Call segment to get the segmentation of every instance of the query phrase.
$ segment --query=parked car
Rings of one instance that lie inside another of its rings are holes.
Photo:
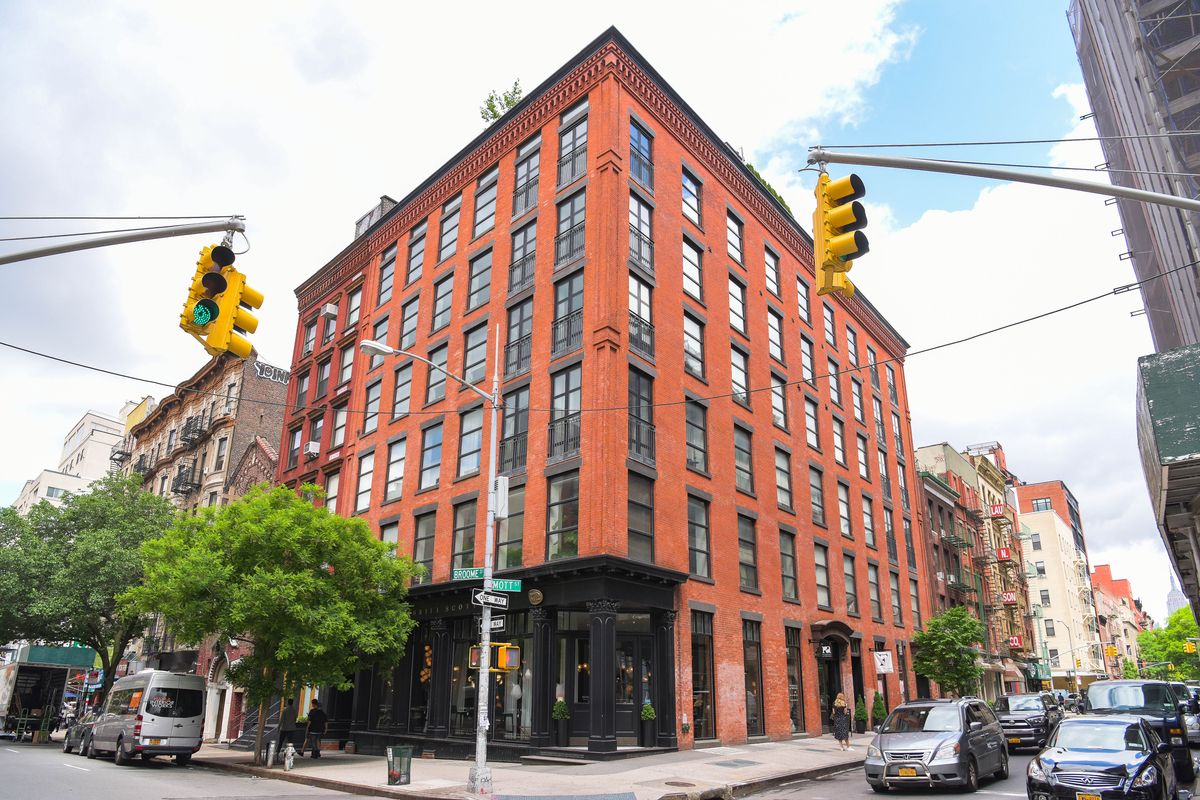
[[[1089,800],[1110,797],[1119,797],[1131,800],[1177,800],[1179,784],[1172,766],[1171,745],[1160,738],[1153,725],[1137,715],[1110,715],[1068,719],[1063,721],[1051,736],[1046,748],[1031,761],[1027,769],[1027,797],[1031,800]]]
[[[1186,703],[1188,707],[1184,720],[1186,733],[1189,746],[1200,745],[1200,704],[1196,697],[1196,689],[1181,682],[1172,682],[1170,685],[1175,693],[1177,703]]]
[[[149,759],[157,755],[173,755],[177,764],[184,765],[200,747],[204,715],[204,678],[196,675],[179,674],[158,670],[144,670],[134,675],[125,677],[114,683],[102,713],[94,725],[85,753],[91,759],[101,752],[111,752],[117,765],[126,765],[134,754]]]
[[[1176,776],[1179,781],[1189,785],[1195,780],[1196,774],[1185,732],[1187,704],[1178,701],[1170,685],[1163,680],[1098,680],[1088,687],[1089,712],[1096,715],[1133,715],[1141,718],[1154,728],[1157,735],[1170,746]]]
[[[1071,692],[1066,696],[1065,703],[1065,709],[1069,711],[1074,711],[1080,713],[1084,712],[1082,708],[1080,708],[1081,693]]]
[[[99,716],[99,710],[89,710],[83,716],[76,719],[70,724],[64,736],[63,751],[68,754],[75,750],[82,755],[85,749],[85,744],[90,736],[93,727]]]
[[[1055,726],[1064,718],[1064,713],[1053,696],[1046,692],[1003,695],[995,701],[994,710],[1003,729],[1009,751],[1011,752],[1020,747],[1042,747]]]
[[[886,792],[891,787],[922,786],[958,786],[972,793],[978,788],[981,775],[993,775],[1002,779],[1008,777],[1009,765],[1004,733],[996,716],[986,704],[976,698],[955,700],[920,700],[898,705],[876,729],[876,735],[868,747],[864,767],[866,780],[875,792]]]

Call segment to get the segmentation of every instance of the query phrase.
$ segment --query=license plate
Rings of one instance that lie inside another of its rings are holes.
[[[1085,793],[1079,792],[1081,793],[1077,793],[1077,800],[1101,800],[1101,795],[1097,794]]]
[[[152,738],[147,740],[147,744],[152,745],[160,745],[163,741],[159,738]]]
[[[1007,740],[1011,744],[1019,744],[1021,741],[1021,739],[1017,737],[1012,737]]]
[[[897,774],[901,777],[917,777],[917,770],[912,767],[900,767]],[[1079,800],[1088,800],[1085,798],[1079,798]],[[1101,800],[1098,797],[1093,800]]]

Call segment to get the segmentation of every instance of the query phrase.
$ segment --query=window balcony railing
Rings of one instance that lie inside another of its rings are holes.
[[[653,189],[653,162],[644,154],[636,150],[631,150],[631,157],[630,168],[632,177],[648,188]]]
[[[893,564],[899,564],[898,555],[897,544],[894,536],[888,535],[886,538],[886,546],[889,562]]]
[[[881,485],[882,491],[885,497],[890,497],[892,493],[892,485],[889,477],[884,473],[881,477]]]
[[[199,488],[199,483],[196,479],[194,470],[194,466],[183,467],[181,466],[171,485],[173,494],[187,495]]]
[[[510,264],[509,271],[509,283],[508,292],[510,296],[532,285],[535,277],[535,253],[531,252]]]
[[[898,405],[898,396],[897,391],[894,385],[889,384],[889,397],[891,402],[893,406]]]
[[[110,461],[119,465],[130,459],[132,455],[132,439],[128,437],[115,444],[110,453]]]
[[[629,315],[629,342],[631,350],[653,360],[655,351],[654,336],[654,326],[639,315],[630,310]]]
[[[515,189],[513,195],[513,217],[519,216],[536,205],[537,201],[538,183],[538,176],[533,176]]]
[[[141,475],[145,475],[150,466],[149,458],[146,454],[140,455],[135,464],[132,471]]]
[[[886,431],[882,420],[876,420],[875,426],[877,441],[880,447],[885,447],[887,440]]]
[[[581,308],[553,322],[552,329],[552,357],[557,357],[574,351],[580,348],[582,343],[582,327],[583,313]]]
[[[558,186],[565,186],[583,175],[586,168],[586,147],[577,147],[561,156],[558,162]]]
[[[653,241],[647,236],[631,224],[629,232],[630,261],[650,274],[654,273]]]
[[[630,457],[650,466],[655,466],[655,428],[653,424],[630,413],[628,420],[628,451]]]
[[[505,437],[499,441],[499,455],[498,470],[502,473],[509,473],[525,469],[527,452],[528,438],[527,432],[521,432],[511,436]]]
[[[581,441],[581,415],[579,411],[553,420],[548,427],[548,461],[558,461],[579,454]]]
[[[555,267],[568,263],[583,254],[585,243],[585,223],[581,222],[576,225],[557,235],[555,241]]]
[[[902,437],[899,432],[895,432],[893,438],[893,440],[898,460],[904,460],[904,450]]]
[[[506,379],[522,374],[530,369],[532,345],[532,334],[528,334],[505,346],[505,357],[504,374]]]

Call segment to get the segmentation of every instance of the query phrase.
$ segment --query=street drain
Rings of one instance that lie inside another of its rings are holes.
[[[680,781],[666,781],[665,785],[676,787],[693,787],[696,785],[691,783]]]

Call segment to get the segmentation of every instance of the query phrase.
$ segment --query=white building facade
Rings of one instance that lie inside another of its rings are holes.
[[[126,408],[116,418],[93,411],[86,412],[64,438],[57,469],[44,469],[34,478],[27,481],[13,506],[20,514],[25,515],[38,503],[44,500],[56,505],[60,504],[64,495],[83,493],[92,482],[104,476],[110,468],[110,453],[114,444],[120,441],[124,433]]]

